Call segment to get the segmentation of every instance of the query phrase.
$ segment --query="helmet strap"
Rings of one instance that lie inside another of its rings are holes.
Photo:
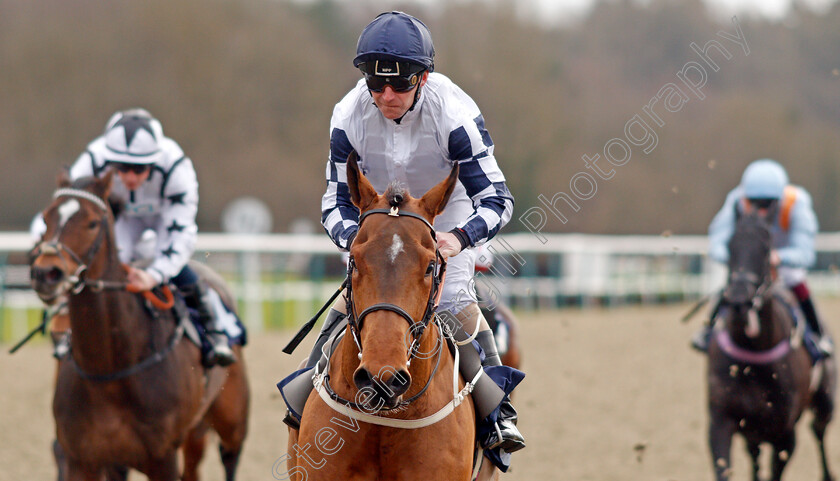
[[[412,104],[403,115],[393,121],[397,124],[400,124],[401,120],[410,112],[414,109],[421,95],[422,81],[417,84],[417,86]],[[371,90],[367,88],[367,90],[372,99],[373,98],[373,94]],[[425,71],[420,73],[421,77]],[[372,103],[376,106],[375,102]]]
[[[394,120],[398,124],[400,124],[401,120],[410,112],[414,109],[420,97],[421,90],[422,86],[422,81],[418,83],[415,93],[414,99],[412,104],[406,112],[400,117]],[[424,72],[420,72],[421,78]]]

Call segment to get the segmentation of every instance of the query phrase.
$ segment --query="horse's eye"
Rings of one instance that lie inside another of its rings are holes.
[[[89,229],[94,229],[98,227],[99,225],[99,221],[97,220],[91,220],[88,226]]]
[[[434,262],[430,262],[429,266],[428,266],[426,271],[425,274],[427,276],[431,275],[434,272],[435,264]]]

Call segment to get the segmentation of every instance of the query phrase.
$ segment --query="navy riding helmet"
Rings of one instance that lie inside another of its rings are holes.
[[[380,74],[373,69],[367,70],[365,65],[372,61],[383,60],[398,63],[406,62],[421,70],[426,70],[430,72],[434,70],[434,48],[431,34],[426,25],[415,17],[399,11],[393,11],[380,14],[365,28],[358,39],[357,48],[357,54],[353,62],[354,66],[372,74]]]

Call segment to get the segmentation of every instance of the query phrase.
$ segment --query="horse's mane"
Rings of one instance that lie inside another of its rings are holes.
[[[406,187],[400,182],[395,180],[390,183],[385,192],[384,196],[388,201],[390,207],[400,207],[409,197],[409,193]]]
[[[727,247],[729,248],[729,269],[747,269],[756,274],[761,275],[766,273],[767,262],[771,246],[770,228],[766,219],[754,214],[747,214],[740,217],[735,224],[735,229]]]
[[[98,180],[95,176],[86,176],[85,177],[81,177],[72,181],[70,187],[74,189],[82,190],[86,190]]]

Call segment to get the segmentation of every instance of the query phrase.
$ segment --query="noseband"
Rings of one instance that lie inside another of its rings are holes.
[[[750,299],[745,303],[736,303],[728,299],[725,292],[723,296],[722,303],[732,307],[743,305],[747,305],[747,319],[746,334],[750,337],[757,337],[760,332],[760,325],[758,313],[763,307],[767,295],[771,290],[773,282],[769,275],[762,277],[753,272],[738,271],[730,273],[729,286],[737,284],[748,284],[756,288]]]
[[[437,306],[442,291],[441,287],[445,278],[446,262],[436,247],[435,257],[433,268],[434,275],[425,311],[422,319],[417,323],[402,307],[389,303],[378,303],[368,307],[358,314],[356,311],[352,286],[352,277],[356,268],[353,256],[349,259],[347,271],[347,301],[348,323],[358,348],[360,359],[362,350],[361,339],[362,324],[366,316],[377,311],[387,310],[395,313],[407,321],[410,327],[413,339],[408,354],[408,365],[419,347],[419,340],[429,324]],[[375,214],[385,214],[391,217],[411,217],[422,221],[429,229],[433,242],[437,243],[436,234],[434,228],[429,221],[418,214],[410,212],[400,212],[398,207],[394,206],[389,209],[373,209],[362,214],[359,220],[360,229],[364,220],[369,216]]]

